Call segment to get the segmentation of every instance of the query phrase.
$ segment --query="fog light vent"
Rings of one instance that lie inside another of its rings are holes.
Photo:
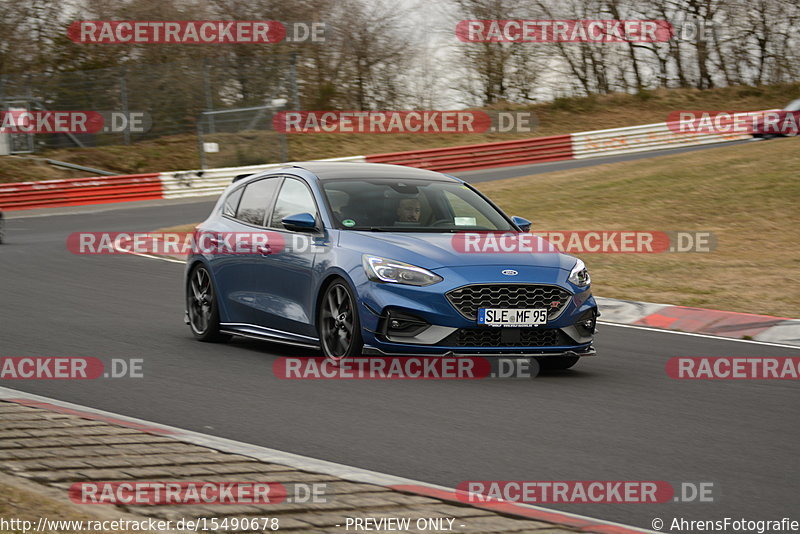
[[[385,321],[383,332],[387,337],[413,337],[426,329],[430,326],[428,322],[418,317],[411,315],[395,311],[388,311]]]

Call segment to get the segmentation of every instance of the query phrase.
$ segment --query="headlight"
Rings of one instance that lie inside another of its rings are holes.
[[[575,285],[579,287],[585,287],[590,284],[591,280],[589,273],[585,266],[584,262],[582,260],[578,259],[576,264],[573,268],[569,275],[568,280]]]
[[[403,284],[417,286],[425,286],[433,284],[443,280],[443,278],[423,268],[397,261],[370,255],[364,255],[362,261],[364,269],[369,279],[374,281]]]

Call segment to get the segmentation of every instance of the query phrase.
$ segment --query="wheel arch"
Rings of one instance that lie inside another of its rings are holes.
[[[201,265],[208,271],[215,293],[217,294],[218,310],[221,322],[226,322],[228,318],[226,304],[219,294],[218,285],[210,265],[201,257],[196,257],[187,261],[184,278],[184,295],[188,295],[190,278],[191,274],[197,267]],[[186,313],[189,313],[185,302],[184,307]],[[184,296],[184,302],[186,301]]]
[[[314,300],[313,313],[313,324],[319,336],[319,329],[318,318],[320,305],[325,291],[335,279],[341,279],[345,281],[355,297],[356,308],[358,308],[358,293],[352,280],[346,272],[340,269],[333,269],[324,274],[321,280]]]

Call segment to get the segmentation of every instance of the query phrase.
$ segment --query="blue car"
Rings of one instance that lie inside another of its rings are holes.
[[[197,340],[225,341],[236,335],[320,349],[325,357],[335,361],[362,355],[532,356],[545,368],[566,369],[581,357],[596,354],[592,346],[598,309],[591,294],[589,273],[581,260],[558,252],[487,249],[466,251],[465,239],[485,243],[487,236],[529,236],[530,222],[520,217],[509,217],[473,187],[456,177],[426,170],[393,165],[341,162],[308,162],[238,178],[224,191],[210,216],[196,231],[218,237],[264,232],[268,242],[255,244],[250,252],[242,255],[228,248],[195,250],[186,260],[186,321]]]

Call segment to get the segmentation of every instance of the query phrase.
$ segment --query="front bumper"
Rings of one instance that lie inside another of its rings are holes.
[[[453,357],[473,357],[477,356],[490,358],[494,357],[498,358],[519,357],[587,357],[596,355],[596,350],[590,345],[582,350],[568,350],[561,352],[534,352],[531,350],[520,352],[500,352],[496,351],[478,352],[459,352],[449,351],[442,353],[437,353],[425,354],[430,356]],[[396,356],[401,357],[411,355],[407,352],[388,352],[370,345],[365,345],[363,351],[364,356]]]
[[[450,285],[436,284],[425,287],[417,287],[388,284],[367,283],[358,288],[359,308],[366,354],[385,355],[490,356],[590,356],[595,354],[593,346],[596,319],[599,315],[597,305],[588,287],[582,290],[560,280],[555,276],[549,279],[521,282],[527,285],[549,285],[565,290],[569,295],[567,304],[543,326],[518,328],[480,326],[457,309],[446,296],[448,292],[471,284],[467,281]],[[402,332],[388,328],[390,321],[396,318],[400,321],[392,323],[406,329]],[[480,283],[503,283],[498,280]],[[591,326],[585,327],[588,319]]]

